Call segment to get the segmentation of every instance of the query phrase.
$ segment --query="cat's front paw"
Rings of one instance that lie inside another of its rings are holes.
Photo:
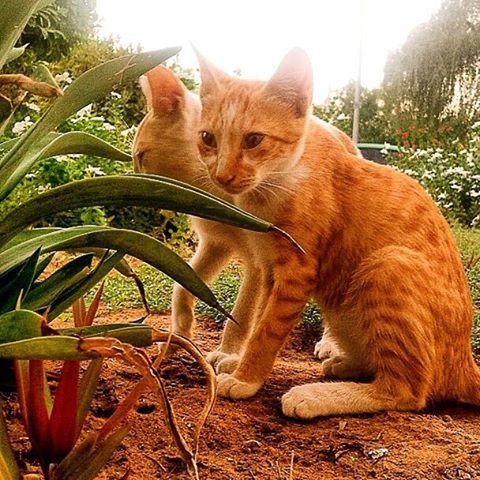
[[[219,350],[216,350],[207,354],[206,359],[212,366],[217,374],[224,373],[232,373],[236,368],[239,362],[240,356],[237,354],[227,354]]]
[[[232,375],[224,373],[217,376],[217,392],[219,396],[235,400],[249,398],[256,394],[262,384],[260,383],[249,383],[240,381]]]
[[[319,416],[327,415],[330,413],[326,407],[322,404],[322,400],[313,384],[305,385],[294,387],[282,396],[282,411],[285,416],[298,419],[309,420]]]

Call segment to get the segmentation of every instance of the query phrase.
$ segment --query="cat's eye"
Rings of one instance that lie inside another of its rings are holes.
[[[211,133],[207,131],[202,131],[201,134],[201,138],[204,144],[208,146],[208,147],[215,148],[217,147],[215,136]]]
[[[258,133],[254,132],[256,133],[250,133],[244,136],[244,148],[251,149],[255,148],[257,146],[261,143],[265,136],[264,134]]]

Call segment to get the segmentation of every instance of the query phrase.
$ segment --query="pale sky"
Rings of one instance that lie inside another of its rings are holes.
[[[114,35],[124,44],[140,45],[146,50],[178,45],[184,46],[178,61],[185,68],[197,68],[196,60],[190,45],[190,41],[216,65],[229,73],[240,68],[243,78],[268,79],[285,53],[295,45],[305,49],[313,64],[315,85],[314,100],[319,103],[332,91],[341,87],[357,75],[359,36],[360,0],[137,0],[133,2],[124,0],[97,0],[101,27],[100,33],[104,36]],[[383,78],[383,70],[388,53],[402,45],[412,28],[428,19],[440,6],[442,0],[364,0],[364,21],[362,83],[370,88],[380,84]]]

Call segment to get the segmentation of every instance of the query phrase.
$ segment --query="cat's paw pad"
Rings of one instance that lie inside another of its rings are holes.
[[[352,379],[361,378],[367,376],[366,372],[364,372],[362,368],[353,364],[350,359],[343,355],[341,356],[335,356],[328,359],[322,362],[322,367],[323,375],[327,377],[333,377],[341,379]]]
[[[312,389],[310,385],[304,385],[300,386],[294,387],[282,396],[282,411],[285,416],[293,418],[308,420],[324,415],[328,415],[328,413],[322,406],[321,400],[315,393],[314,389]]]
[[[225,373],[217,375],[217,394],[222,397],[235,400],[240,399],[245,399],[255,395],[261,386],[261,384],[243,382],[239,380],[232,375]]]
[[[340,351],[338,347],[334,341],[329,339],[322,338],[321,340],[316,343],[314,350],[314,356],[320,360],[320,361],[339,355]]]

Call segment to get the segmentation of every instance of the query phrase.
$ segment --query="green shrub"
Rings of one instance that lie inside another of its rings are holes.
[[[480,226],[480,121],[472,126],[466,143],[462,144],[457,140],[452,141],[448,149],[434,146],[423,149],[408,149],[398,156],[390,157],[389,162],[393,167],[409,175],[421,183],[449,219],[458,221],[467,226]]]

